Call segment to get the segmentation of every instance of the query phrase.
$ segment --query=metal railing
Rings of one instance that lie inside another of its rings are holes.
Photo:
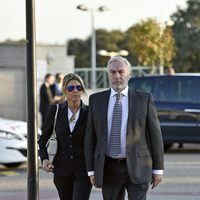
[[[164,70],[163,67],[155,67],[139,66],[135,67],[133,66],[131,71],[132,77],[145,76],[147,76],[159,74],[161,75],[164,74]],[[107,75],[107,69],[106,67],[104,68],[96,68],[96,87],[99,88],[107,88],[109,87],[109,83]],[[91,68],[75,68],[75,73],[79,75],[83,80],[86,88],[93,88],[91,84],[91,70],[92,72]]]

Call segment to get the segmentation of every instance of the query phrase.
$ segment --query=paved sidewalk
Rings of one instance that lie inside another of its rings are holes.
[[[149,190],[147,200],[200,200],[200,193],[198,192],[195,194],[191,194],[188,192],[183,193],[178,191],[173,193],[165,193],[161,191],[154,192],[151,190]],[[27,192],[25,191],[16,191],[14,197],[13,196],[13,192],[0,192],[0,199],[3,200],[11,200],[15,199],[16,200],[27,200]],[[57,197],[57,192],[52,190],[48,190],[44,191],[45,190],[41,191],[40,190],[39,199],[40,200],[59,200],[58,195]],[[97,189],[93,189],[90,198],[90,200],[102,200],[101,190]],[[127,195],[126,196],[125,200],[128,200]]]
[[[165,155],[165,168],[163,181],[158,187],[153,190],[150,187],[148,193],[147,200],[200,200],[200,177],[199,173],[200,169],[200,146],[198,145],[193,149],[181,149],[174,151],[173,150]],[[18,169],[11,169],[7,170],[2,167],[0,177],[0,200],[27,200],[27,182],[26,165],[25,165]],[[59,200],[57,192],[52,180],[52,174],[49,174],[40,169],[39,174],[39,200]],[[102,195],[100,189],[93,188],[91,195],[90,200],[102,200]]]

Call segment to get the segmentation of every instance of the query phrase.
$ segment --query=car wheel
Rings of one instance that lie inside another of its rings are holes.
[[[173,143],[169,143],[171,144],[164,144],[164,152],[168,152],[173,145]]]
[[[12,163],[2,164],[8,168],[14,168],[19,166],[23,163],[20,162],[18,163]]]

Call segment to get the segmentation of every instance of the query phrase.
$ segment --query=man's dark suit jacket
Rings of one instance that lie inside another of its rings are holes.
[[[61,93],[56,95],[56,88],[57,90],[56,86],[57,87],[56,83],[55,83],[50,86],[50,87],[53,97],[56,96],[62,96],[62,92],[59,92]]]
[[[129,176],[133,184],[149,183],[152,178],[152,169],[164,169],[163,149],[163,145],[160,127],[155,108],[152,97],[150,94],[129,89],[128,94],[128,103],[129,101],[128,110],[129,110],[128,117],[126,145],[126,161]],[[107,146],[107,134],[108,130],[107,123],[107,113],[110,94],[110,90],[109,90],[91,95],[89,101],[89,109],[88,120],[85,139],[85,149],[86,167],[87,171],[94,171],[95,178],[97,186],[101,187],[103,183],[104,165]]]
[[[56,84],[52,84],[50,87],[53,97],[56,96]]]
[[[74,173],[78,173],[85,177],[87,176],[85,165],[84,152],[84,140],[87,118],[88,112],[88,108],[85,104],[81,103],[80,115],[72,133],[71,132],[69,127],[68,116],[68,107],[66,101],[65,103],[60,104],[57,118],[56,127],[55,129],[58,142],[58,151],[53,162],[54,166],[54,172],[53,170],[54,175],[63,177],[69,175],[73,172]],[[51,134],[53,129],[54,118],[56,110],[56,105],[50,105],[44,126],[43,131],[38,143],[40,148],[39,152],[41,160],[48,159],[47,151],[45,145]]]
[[[49,104],[50,106],[49,97],[47,92],[47,88],[45,84],[46,83],[43,83],[40,89],[40,103],[39,110],[41,113],[43,117],[47,117],[46,116],[48,110]]]

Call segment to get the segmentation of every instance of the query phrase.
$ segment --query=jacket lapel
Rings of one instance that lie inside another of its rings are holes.
[[[102,125],[103,127],[102,128],[103,138],[102,138],[104,146],[103,152],[106,154],[107,150],[107,141],[108,129],[107,118],[108,106],[110,94],[111,90],[109,89],[110,90],[106,90],[105,93],[102,93],[102,98],[100,99],[101,103],[97,106],[103,105],[101,107],[100,114],[101,112],[100,117],[101,115],[102,119],[104,119],[104,123]]]
[[[62,120],[64,121],[64,125],[65,124],[68,131],[69,133],[70,131],[68,117],[68,108],[66,100],[65,102],[61,104],[61,109],[60,110],[62,118]]]
[[[87,108],[85,104],[81,101],[81,105],[80,112],[79,116],[78,121],[77,121],[73,131],[72,130],[72,134],[74,132],[76,132],[77,127],[80,127],[81,122],[84,120],[87,114]]]

